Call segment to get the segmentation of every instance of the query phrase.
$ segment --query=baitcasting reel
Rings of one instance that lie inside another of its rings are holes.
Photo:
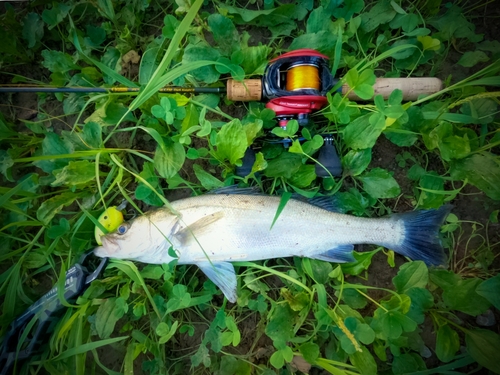
[[[239,101],[268,99],[266,107],[274,111],[279,125],[284,128],[291,119],[296,119],[301,127],[309,124],[309,115],[314,111],[320,110],[328,104],[326,95],[333,87],[337,81],[333,78],[328,66],[328,57],[310,49],[300,49],[282,55],[270,61],[262,79],[254,79],[241,82],[230,80],[228,84],[228,98]],[[342,172],[341,163],[330,136],[324,136],[325,141],[319,152],[318,162],[324,166],[316,165],[316,174],[321,177],[340,176]],[[250,149],[245,153],[242,166],[236,169],[236,175],[245,176],[250,173],[255,157],[254,151]]]
[[[307,125],[310,112],[319,110],[327,105],[326,95],[333,87],[336,82],[330,72],[328,65],[328,57],[312,49],[299,49],[282,55],[272,60],[266,68],[264,75],[261,79],[249,79],[241,82],[229,80],[227,88],[227,95],[229,99],[236,101],[252,101],[269,100],[266,107],[275,111],[279,126],[285,127],[288,121],[292,119],[297,119],[300,125]]]

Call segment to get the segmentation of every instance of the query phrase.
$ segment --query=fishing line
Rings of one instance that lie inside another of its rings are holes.
[[[319,68],[316,64],[310,63],[298,63],[293,65],[288,69],[286,77],[286,90],[291,91],[295,91],[305,89],[309,89],[320,90],[320,85]]]

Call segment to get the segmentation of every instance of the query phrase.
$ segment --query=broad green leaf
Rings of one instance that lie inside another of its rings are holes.
[[[355,353],[349,355],[349,358],[353,366],[363,375],[371,375],[377,373],[377,365],[371,353],[365,346],[361,345],[361,352],[356,351]]]
[[[90,121],[85,124],[83,128],[83,140],[89,148],[102,148],[102,128],[98,123]]]
[[[9,168],[13,166],[14,162],[12,158],[8,153],[8,152],[4,150],[0,150],[0,173],[2,173],[9,181],[13,182],[12,178],[10,174]]]
[[[436,209],[443,205],[446,196],[444,194],[440,194],[440,192],[444,191],[444,179],[435,172],[431,170],[431,172],[426,173],[420,178],[419,185],[421,189],[418,201],[418,207],[427,209],[432,208]]]
[[[101,58],[101,64],[110,69],[104,70],[102,68],[104,75],[104,79],[106,83],[111,84],[118,80],[117,76],[122,76],[118,73],[121,71],[121,55],[120,51],[116,48],[112,47],[108,47],[104,53]]]
[[[423,323],[425,319],[425,312],[434,305],[434,298],[431,293],[427,289],[414,287],[406,291],[405,293],[411,300],[410,310],[406,314],[407,316],[419,324]]]
[[[209,367],[211,363],[210,354],[208,349],[205,344],[202,343],[198,348],[198,349],[195,354],[191,356],[191,363],[194,367],[199,366],[202,362],[205,367]]]
[[[431,281],[442,289],[445,290],[449,289],[456,288],[461,281],[461,277],[457,274],[456,275],[453,271],[449,271],[444,269],[431,269],[429,275]]]
[[[188,307],[191,301],[190,293],[187,292],[187,286],[180,284],[176,284],[172,289],[171,293],[169,294],[169,298],[167,302],[167,312],[171,312]]]
[[[485,62],[489,60],[488,56],[483,52],[478,50],[476,51],[468,51],[464,53],[458,62],[458,64],[462,65],[464,67],[472,67],[480,62]]]
[[[385,117],[380,113],[375,113],[371,114],[367,114],[357,118],[346,126],[343,133],[344,140],[348,147],[358,150],[361,149],[369,149],[373,147],[385,126]]]
[[[443,362],[449,362],[454,358],[456,353],[460,347],[460,340],[457,332],[451,328],[449,324],[445,324],[438,329],[436,341],[436,354],[439,359]]]
[[[389,311],[387,312],[383,312],[380,319],[382,331],[388,338],[392,339],[396,339],[400,337],[403,331],[406,332],[411,332],[415,330],[417,326],[417,323],[407,316],[402,313],[398,311]],[[380,309],[376,310],[379,311]]]
[[[219,46],[224,55],[228,56],[235,50],[240,48],[239,43],[239,35],[233,23],[229,18],[225,17],[220,14],[216,13],[209,16],[207,20],[211,31],[216,42]]]
[[[249,123],[244,123],[243,128],[247,137],[247,144],[250,145],[252,144],[257,136],[261,130],[263,125],[263,121],[259,119],[257,119],[253,122]]]
[[[191,103],[186,106],[186,115],[182,121],[182,125],[181,132],[184,133],[190,128],[199,124],[204,125],[204,121],[208,121],[203,118],[200,118],[200,114],[197,109],[197,107]],[[198,136],[205,136],[210,134],[211,126],[209,122],[207,129],[204,129],[202,135],[198,132]]]
[[[233,374],[244,375],[251,375],[253,367],[245,361],[237,358],[233,356],[222,356],[219,370],[216,374],[223,375],[229,375]]]
[[[280,292],[285,299],[288,304],[293,311],[300,311],[309,306],[310,304],[310,299],[308,294],[304,292],[294,293],[290,292],[287,288],[282,288]]]
[[[360,275],[363,271],[367,270],[371,263],[372,258],[374,254],[378,252],[378,249],[373,251],[367,252],[358,253],[360,252],[353,252],[353,255],[356,260],[355,262],[346,263],[342,263],[341,266],[343,273],[355,276]]]
[[[115,13],[112,0],[97,0],[97,7],[100,14],[107,18],[111,21],[115,21]]]
[[[334,269],[331,263],[315,259],[303,258],[302,261],[302,266],[305,272],[314,280],[319,284],[325,284],[328,282],[330,273]]]
[[[473,316],[476,316],[486,311],[490,306],[488,300],[481,296],[476,291],[476,289],[483,281],[475,277],[470,279],[461,280],[454,286],[444,288],[443,297],[444,303],[451,309],[460,311]]]
[[[239,119],[235,119],[230,122],[222,126],[216,137],[216,155],[219,160],[228,160],[233,165],[237,165],[241,164],[241,158],[243,157],[248,146],[246,133]]]
[[[224,187],[224,183],[211,174],[203,170],[202,167],[197,164],[196,164],[192,166],[196,176],[204,188],[208,190],[212,190],[218,188]]]
[[[305,188],[309,186],[312,182],[316,180],[317,176],[315,170],[315,166],[307,164],[308,165],[301,165],[298,169],[292,176],[292,177],[287,179],[287,182],[295,187],[300,188]]]
[[[362,99],[366,100],[370,99],[374,96],[374,92],[373,85],[375,84],[376,78],[374,71],[370,69],[366,69],[359,73],[356,68],[351,68],[348,72],[345,77],[347,83],[352,90]]]
[[[313,10],[310,14],[307,21],[306,30],[307,34],[312,34],[317,33],[321,31],[329,31],[330,26],[332,22],[330,17],[325,16],[324,8],[321,6]]]
[[[23,26],[22,35],[24,39],[28,42],[28,48],[33,48],[37,42],[41,40],[44,34],[44,23],[38,14],[31,12],[33,13],[28,13],[25,17],[23,21]]]
[[[352,188],[345,192],[336,193],[335,197],[338,202],[338,206],[340,210],[344,213],[351,212],[358,216],[362,215],[370,205],[369,200],[364,196],[356,188]]]
[[[365,4],[363,0],[345,0],[341,7],[336,7],[333,11],[333,16],[337,18],[343,18],[347,21],[351,20],[354,14],[359,13],[364,8]],[[336,6],[335,2],[331,2],[335,4]]]
[[[136,198],[143,201],[148,204],[156,206],[161,206],[164,204],[158,195],[153,192],[150,187],[140,182],[137,186],[135,193]],[[138,175],[142,178],[148,182],[151,187],[155,189],[159,194],[163,195],[163,191],[159,185],[159,177],[155,174],[153,163],[145,162],[143,167],[143,171]]]
[[[77,199],[81,197],[81,194],[77,194],[69,192],[66,192],[48,199],[43,202],[38,209],[36,216],[39,221],[47,225],[58,212],[62,210],[63,207],[71,204]]]
[[[243,55],[243,60],[241,65],[246,73],[252,75],[257,74],[261,75],[263,74],[268,61],[268,58],[267,58],[271,51],[270,47],[266,45],[261,45],[257,46],[253,46],[244,48],[241,51]]]
[[[263,155],[261,152],[257,152],[259,153],[256,153],[256,159],[253,166],[252,167],[251,174],[255,174],[257,172],[262,171],[266,169],[268,165],[267,161],[265,160]]]
[[[178,28],[180,24],[179,20],[172,15],[171,14],[167,14],[164,18],[164,26],[162,29],[162,33],[164,37],[168,39],[172,39],[175,34],[176,29]]]
[[[236,14],[240,16],[242,20],[246,23],[250,22],[257,18],[261,16],[267,16],[273,13],[277,9],[261,10],[252,10],[244,8],[239,8],[224,4],[221,3],[219,6],[230,14]]]
[[[316,363],[316,359],[319,357],[320,353],[320,349],[318,345],[314,343],[310,342],[305,342],[307,343],[302,344],[299,348],[300,353],[302,354],[305,360],[311,364],[315,364]]]
[[[392,364],[392,371],[394,375],[400,375],[416,373],[420,370],[426,370],[425,364],[420,356],[416,353],[404,353],[395,357]]]
[[[415,30],[415,29],[421,22],[420,18],[417,14],[413,13],[407,13],[405,14],[399,14],[395,16],[393,20],[389,24],[392,29],[397,29],[401,28],[407,36],[417,36],[410,33]]]
[[[342,158],[342,162],[344,170],[347,175],[356,176],[364,172],[370,163],[372,158],[372,152],[370,147],[366,149],[356,150],[351,150]]]
[[[486,98],[476,99],[468,101],[461,106],[460,111],[465,114],[470,116],[472,121],[471,122],[477,124],[487,124],[493,121],[498,105],[494,100]]]
[[[170,328],[167,333],[163,334],[158,341],[158,342],[160,345],[165,343],[169,341],[177,331],[177,326],[178,328],[179,321],[175,321]],[[159,324],[164,324],[162,323],[161,323]]]
[[[331,56],[334,52],[335,45],[337,41],[337,35],[335,34],[332,35],[331,31],[327,31],[323,30],[316,33],[307,33],[299,36],[295,38],[289,48],[292,50],[297,49],[308,48],[312,48],[320,52]]]
[[[113,297],[105,300],[99,307],[96,314],[95,323],[96,330],[100,338],[107,338],[113,333],[115,326],[116,322],[128,311],[128,306],[126,302],[123,298],[119,297]]]
[[[380,168],[375,168],[357,177],[363,183],[363,187],[366,192],[371,196],[376,199],[383,198],[392,198],[398,196],[401,192],[399,185],[395,179],[390,175],[388,171]]]
[[[154,157],[155,169],[157,170],[161,177],[168,179],[176,175],[181,168],[184,163],[185,159],[185,149],[181,144],[176,142],[169,143],[171,144],[166,144],[164,148],[157,146]]]
[[[266,335],[275,342],[279,343],[284,344],[292,338],[294,334],[293,332],[294,320],[294,313],[286,303],[286,305],[280,304],[281,305],[276,305],[268,323],[267,324],[265,330]]]
[[[450,171],[451,177],[455,180],[462,181],[467,179],[467,181],[481,190],[489,197],[496,200],[500,200],[500,162],[496,156],[490,153],[484,152],[474,154],[464,159],[459,160],[452,162]]]
[[[409,289],[414,287],[421,288],[425,288],[427,284],[429,279],[427,266],[421,261],[412,261],[414,262],[409,262],[402,265],[398,273],[392,280],[395,286],[398,293],[405,293]]]
[[[87,160],[82,160],[80,161],[70,161],[67,166],[61,169],[55,170],[52,172],[56,179],[52,182],[51,186],[57,186],[66,185],[71,187],[75,187],[83,185],[95,179],[95,163]]]
[[[344,289],[342,293],[342,300],[349,306],[354,309],[360,309],[364,308],[367,304],[368,303],[366,298],[357,292],[356,289],[352,289],[348,288],[350,289]],[[339,296],[338,292],[336,292],[336,295]]]
[[[301,155],[293,153],[287,152],[282,152],[277,158],[267,161],[268,165],[264,172],[267,177],[280,177],[291,178],[299,169],[302,165],[302,159]]]
[[[184,65],[189,65],[197,61],[205,60],[212,61],[216,61],[220,57],[220,53],[216,50],[210,47],[202,45],[189,45],[185,50],[183,56],[182,61]],[[214,67],[215,66],[205,66],[191,71],[191,74],[197,79],[202,81],[206,83],[213,83],[218,80],[220,75]]]
[[[157,64],[158,55],[160,51],[160,47],[154,47],[145,51],[142,57],[140,62],[139,73],[139,82],[142,86],[148,83],[153,73],[157,67],[158,63]]]
[[[471,356],[481,365],[494,372],[499,373],[498,362],[498,354],[500,351],[500,336],[495,332],[483,329],[472,329],[466,331],[465,340],[466,338],[467,349]]]
[[[376,2],[369,12],[361,14],[362,18],[361,28],[366,32],[370,32],[376,29],[379,25],[387,23],[391,21],[395,17],[397,13],[391,5],[390,0],[381,0],[383,1]]]
[[[47,25],[49,30],[50,30],[57,26],[67,15],[71,8],[71,5],[67,5],[63,3],[55,2],[51,9],[45,9],[42,14],[42,19]]]
[[[422,45],[424,51],[427,50],[431,50],[435,51],[439,50],[440,46],[440,41],[437,39],[433,38],[430,36],[418,36],[417,39]]]
[[[448,8],[445,14],[439,17],[434,17],[428,20],[428,23],[438,29],[442,40],[450,40],[453,38],[466,38],[473,43],[481,41],[483,36],[481,35],[476,35],[474,31],[475,26],[464,17],[462,13],[462,9],[457,5],[453,5]]]
[[[90,25],[86,25],[86,30],[88,37],[86,38],[85,39],[87,43],[93,47],[97,47],[101,45],[106,39],[106,32],[103,28],[94,26],[89,24]]]
[[[71,70],[76,70],[81,68],[74,63],[72,57],[64,52],[58,51],[43,50],[42,53],[43,60],[42,65],[54,73],[65,73]]]
[[[488,300],[495,307],[500,310],[500,274],[499,274],[486,280],[481,283],[476,289],[476,293]]]

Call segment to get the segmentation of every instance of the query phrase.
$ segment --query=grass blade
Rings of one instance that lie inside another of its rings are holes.
[[[110,345],[128,338],[128,336],[121,336],[114,338],[106,339],[88,343],[69,349],[62,353],[58,356],[54,358],[54,361],[62,360],[73,356],[91,351],[100,347]]]
[[[279,217],[281,213],[292,196],[292,193],[288,192],[284,192],[282,196],[281,197],[280,202],[275,215],[273,221],[271,225],[270,230],[272,229],[275,223]]]

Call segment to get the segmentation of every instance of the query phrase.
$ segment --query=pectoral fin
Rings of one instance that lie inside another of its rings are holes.
[[[197,262],[196,264],[214,284],[218,286],[226,297],[230,302],[235,303],[237,299],[236,287],[237,285],[236,276],[234,268],[232,264],[228,262]]]
[[[352,253],[354,246],[352,245],[341,245],[326,251],[326,252],[310,256],[308,256],[309,258],[338,263],[354,262],[355,259]]]
[[[174,238],[182,244],[187,246],[187,242],[194,239],[194,236],[199,236],[205,231],[214,229],[209,226],[220,220],[224,215],[224,211],[219,211],[209,215],[208,215],[200,219],[178,231],[174,234]]]

